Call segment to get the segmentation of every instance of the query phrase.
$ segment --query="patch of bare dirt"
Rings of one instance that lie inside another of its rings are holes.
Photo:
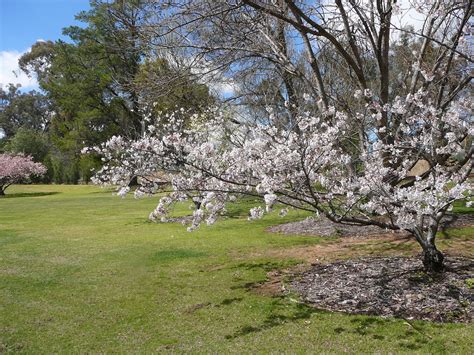
[[[308,263],[326,263],[342,259],[375,255],[383,256],[396,255],[414,255],[419,251],[419,247],[415,240],[412,236],[389,233],[370,237],[347,237],[336,240],[329,240],[320,244],[298,246],[289,248],[272,249],[257,253],[251,255],[257,257],[293,258],[304,261]],[[474,242],[473,240],[470,247],[474,249]]]
[[[409,235],[404,231],[388,231],[376,226],[359,226],[338,224],[331,221],[325,217],[321,217],[317,219],[310,217],[302,221],[294,222],[272,226],[267,229],[268,232],[279,233],[290,235],[326,236],[334,236],[358,238],[376,237],[381,235],[394,234],[402,236]],[[441,230],[448,228],[457,228],[467,226],[474,225],[474,214],[448,214],[443,220],[441,224]]]
[[[363,257],[366,256],[413,256],[419,253],[420,249],[419,245],[413,237],[408,235],[388,234],[364,238],[358,237],[346,237],[333,241],[333,240],[320,244],[299,246],[288,248],[273,249],[258,253],[251,254],[255,257],[261,257],[292,258],[304,261],[308,263],[327,263],[343,259]],[[448,258],[452,256],[460,256],[474,258],[474,238],[466,240],[460,239],[456,239],[448,240],[444,238],[438,242],[441,251],[446,254]]]
[[[273,297],[281,296],[284,291],[284,287],[282,282],[282,278],[283,274],[279,271],[272,271],[267,273],[267,281],[263,283],[255,285],[252,289],[254,293],[261,295]]]
[[[446,260],[446,271],[439,274],[428,274],[423,271],[422,264],[419,257],[377,257],[340,261],[329,264],[313,264],[311,268],[292,281],[290,285],[293,290],[300,294],[304,301],[318,308],[349,313],[367,314],[408,319],[417,319],[441,322],[471,322],[474,315],[474,290],[471,283],[474,277],[474,260],[469,258],[451,257]]]

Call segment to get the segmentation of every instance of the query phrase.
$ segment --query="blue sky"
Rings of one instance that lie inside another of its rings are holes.
[[[37,86],[34,80],[28,78],[20,73],[13,74],[12,71],[17,72],[16,62],[21,55],[35,42],[39,39],[48,40],[66,39],[62,34],[62,29],[70,25],[77,25],[81,23],[75,21],[74,16],[81,11],[89,9],[89,0],[0,0],[0,84],[5,85],[10,82],[20,83],[24,89],[33,89]]]

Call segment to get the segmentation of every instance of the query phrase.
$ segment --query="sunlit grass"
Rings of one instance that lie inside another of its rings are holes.
[[[248,200],[242,205],[230,208],[230,217],[211,227],[204,226],[190,234],[178,223],[155,224],[148,221],[147,216],[157,203],[156,197],[137,200],[131,198],[121,199],[95,186],[13,186],[7,192],[10,197],[0,200],[0,351],[36,353],[71,352],[244,352],[313,352],[392,353],[417,351],[424,353],[469,353],[474,339],[472,325],[415,322],[411,325],[402,320],[324,312],[299,304],[294,297],[270,297],[251,291],[255,285],[266,280],[268,270],[291,267],[301,261],[290,257],[263,257],[267,251],[321,243],[323,238],[276,235],[265,232],[266,226],[305,217],[305,213],[293,212],[283,219],[275,214],[254,222],[247,222],[247,207],[262,203]],[[190,213],[187,204],[178,206],[177,214]],[[461,238],[472,237],[472,229],[460,234]]]

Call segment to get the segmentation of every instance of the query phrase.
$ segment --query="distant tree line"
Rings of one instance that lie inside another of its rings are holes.
[[[81,27],[73,25],[62,30],[71,41],[38,41],[18,60],[21,70],[37,79],[41,91],[22,92],[19,87],[12,84],[0,89],[0,152],[24,153],[33,157],[34,161],[42,163],[49,169],[42,182],[67,183],[89,182],[92,174],[91,170],[102,165],[98,156],[81,156],[80,152],[83,147],[101,144],[115,134],[135,139],[143,134],[144,126],[143,117],[158,112],[171,111],[178,107],[198,111],[215,100],[206,85],[202,84],[192,72],[177,61],[151,50],[140,34],[140,30],[147,18],[153,14],[146,1],[134,0],[106,2],[93,0],[90,4],[90,10],[79,13],[76,18],[85,24]]]

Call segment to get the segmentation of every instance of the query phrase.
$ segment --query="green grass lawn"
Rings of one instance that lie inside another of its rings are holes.
[[[301,217],[305,214],[294,212],[282,219],[275,215],[256,222],[247,222],[245,208],[251,201],[231,209],[231,217],[211,227],[203,226],[196,232],[188,233],[182,225],[173,223],[159,224],[148,222],[147,216],[157,203],[156,197],[136,200],[131,197],[121,199],[104,190],[87,186],[40,186],[14,186],[7,190],[8,197],[0,199],[0,352],[50,353],[93,352],[224,352],[249,353],[253,352],[382,353],[416,352],[425,353],[471,353],[474,340],[474,326],[462,324],[436,324],[366,316],[356,316],[316,310],[298,303],[295,296],[270,297],[254,291],[253,286],[265,280],[270,270],[286,268],[300,261],[290,258],[261,256],[270,251],[329,242],[321,238],[275,235],[263,231],[267,226]],[[186,204],[177,209],[180,214],[189,213]]]

